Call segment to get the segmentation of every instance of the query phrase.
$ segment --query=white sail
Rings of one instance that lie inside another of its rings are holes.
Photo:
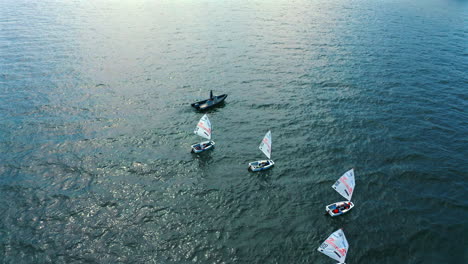
[[[332,188],[334,189],[350,202],[355,186],[354,169],[351,169],[345,173],[333,184]]]
[[[210,122],[206,114],[200,119],[200,120],[196,127],[194,131],[195,134],[208,139],[211,140],[212,127]]]
[[[341,228],[330,235],[322,244],[318,249],[318,251],[341,263],[344,263],[348,251],[349,245],[343,232]]]
[[[271,146],[272,142],[271,135],[271,131],[268,131],[262,141],[259,147],[259,148],[270,160],[271,156]]]

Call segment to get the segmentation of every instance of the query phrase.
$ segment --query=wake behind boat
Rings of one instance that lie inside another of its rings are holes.
[[[354,168],[345,173],[336,181],[332,187],[334,189],[341,195],[349,201],[337,202],[326,206],[325,208],[328,213],[332,216],[337,216],[345,213],[351,210],[355,205],[351,202],[351,198],[355,187]]]
[[[222,103],[223,103],[227,96],[227,94],[223,94],[218,96],[213,96],[213,94],[211,90],[210,92],[210,98],[208,99],[197,102],[191,104],[191,106],[198,110],[206,110],[221,104]]]
[[[192,152],[197,153],[198,153],[214,148],[215,142],[211,140],[212,130],[212,126],[210,120],[209,120],[207,115],[205,114],[200,120],[196,127],[194,131],[195,134],[207,139],[209,140],[207,141],[201,142],[197,144],[192,145]]]
[[[268,131],[264,138],[263,139],[259,147],[260,150],[267,156],[268,160],[261,160],[249,163],[249,164],[248,170],[251,171],[255,171],[253,172],[264,170],[271,168],[274,164],[273,160],[269,159],[271,158],[271,146],[272,142],[271,135],[271,131]]]

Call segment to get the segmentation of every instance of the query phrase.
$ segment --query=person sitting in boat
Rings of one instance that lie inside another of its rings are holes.
[[[336,214],[337,212],[338,214],[340,210],[337,208],[335,208],[332,212]]]

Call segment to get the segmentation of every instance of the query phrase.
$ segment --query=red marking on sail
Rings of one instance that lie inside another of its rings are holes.
[[[201,121],[200,123],[199,121],[198,126],[199,127],[205,130],[206,132],[211,133],[211,129],[206,128]]]
[[[346,249],[342,248],[340,248],[334,244],[334,239],[332,238],[330,238],[325,241],[332,246],[343,256],[347,255],[346,254]]]
[[[269,152],[271,152],[271,147],[269,143],[267,138],[264,138],[263,141],[264,145],[265,143],[268,148]]]
[[[353,190],[348,184],[346,181],[348,179],[345,175],[344,177],[340,178],[340,180],[345,186],[350,194],[351,194]]]

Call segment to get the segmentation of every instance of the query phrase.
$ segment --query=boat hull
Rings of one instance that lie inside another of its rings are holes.
[[[261,160],[257,161],[249,163],[248,170],[254,172],[259,171],[266,170],[274,166],[274,164],[273,160]],[[262,165],[265,164],[267,165]]]
[[[340,201],[342,202],[337,202],[326,206],[325,209],[332,217],[344,214],[350,211],[354,206],[354,205],[352,202],[348,201]],[[349,208],[344,209],[345,204],[348,204],[349,202]],[[333,212],[334,209],[338,209],[339,210],[337,213]]]
[[[207,99],[202,101],[196,102],[191,104],[191,106],[200,111],[206,110],[214,107],[219,105],[223,103],[227,96],[227,94],[221,94],[223,95],[216,96],[215,95],[211,101],[211,99]]]
[[[208,150],[213,149],[215,145],[215,142],[213,141],[206,141],[202,142],[195,144],[191,146],[193,154],[194,153],[199,153]]]

